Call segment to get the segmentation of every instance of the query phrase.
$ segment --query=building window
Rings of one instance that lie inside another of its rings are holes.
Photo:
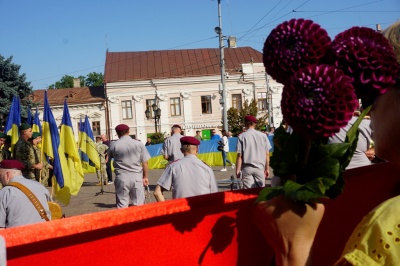
[[[129,99],[128,101],[121,101],[122,111],[122,118],[125,119],[132,119],[132,103]]]
[[[97,136],[100,135],[101,130],[100,129],[100,121],[94,121],[93,120],[92,125],[93,136]]]
[[[267,93],[263,93],[265,92],[261,93],[257,93],[257,99],[258,109],[259,111],[264,110],[268,109],[267,108]]]
[[[152,106],[152,105],[156,103],[154,99],[148,99],[150,100],[146,100],[146,110],[150,111],[149,112],[149,118],[154,118],[154,112]]]
[[[209,95],[205,96],[201,96],[201,100],[202,112],[204,114],[210,114],[212,113],[211,96]]]
[[[238,109],[239,111],[242,110],[242,98],[241,94],[232,94],[232,107]]]
[[[170,98],[170,106],[171,116],[179,116],[181,115],[180,98],[178,97],[176,98]]]

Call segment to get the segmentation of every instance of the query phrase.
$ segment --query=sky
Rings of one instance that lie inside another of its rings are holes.
[[[92,72],[104,72],[106,51],[115,52],[207,48],[218,48],[219,44],[214,28],[218,25],[218,0],[154,0],[150,1],[128,0],[113,1],[109,0],[0,0],[0,23],[2,29],[0,36],[0,55],[6,58],[13,56],[13,63],[21,66],[20,74],[26,73],[26,81],[30,82],[33,89],[45,89],[66,75],[77,77],[86,75]],[[271,30],[284,21],[294,18],[304,18],[313,20],[327,30],[331,38],[352,26],[364,26],[374,28],[379,23],[383,29],[400,19],[400,0],[337,0],[333,1],[321,0],[221,0],[222,30],[224,36],[235,36],[239,47],[249,46],[262,52],[263,43]]]

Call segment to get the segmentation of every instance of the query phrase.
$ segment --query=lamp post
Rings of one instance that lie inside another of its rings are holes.
[[[161,109],[155,104],[157,103],[153,103],[152,107],[153,115],[155,122],[155,133],[159,132],[158,131],[158,126],[159,120],[161,116]],[[145,115],[147,119],[149,119],[151,118],[150,114],[150,110],[148,108],[145,112]]]

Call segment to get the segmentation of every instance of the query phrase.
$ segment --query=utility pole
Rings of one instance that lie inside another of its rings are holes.
[[[271,113],[272,97],[272,93],[269,87],[269,82],[268,73],[266,73],[266,79],[267,95],[267,99],[268,117],[268,127],[267,131],[269,132],[269,131],[271,127],[272,120]]]
[[[227,131],[228,131],[227,112],[227,105],[226,101],[227,95],[225,84],[225,73],[224,54],[224,50],[223,39],[224,37],[222,33],[222,28],[221,7],[221,0],[218,0],[218,10],[219,26],[215,28],[216,33],[219,35],[219,39],[220,59],[221,81],[222,93],[222,101],[220,101],[220,105],[221,103],[223,108],[222,112],[223,124],[223,129]]]

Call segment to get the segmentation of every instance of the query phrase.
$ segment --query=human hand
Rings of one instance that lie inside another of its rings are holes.
[[[282,196],[279,196],[267,201],[259,202],[255,207],[253,211],[253,220],[275,252],[277,265],[307,265],[311,263],[310,259],[311,251],[315,235],[324,213],[325,208],[323,204],[311,203],[312,204],[297,203],[287,200]]]
[[[365,153],[368,158],[368,159],[372,161],[375,157],[375,153],[374,148],[369,148],[371,149],[368,149]]]
[[[33,165],[34,170],[35,169],[42,170],[43,168],[43,164],[41,163],[37,163],[39,164]]]
[[[143,177],[143,184],[144,186],[148,186],[149,185],[149,181],[147,177]]]
[[[264,172],[265,178],[269,177],[270,173],[269,170],[269,166],[267,169],[266,168]]]

